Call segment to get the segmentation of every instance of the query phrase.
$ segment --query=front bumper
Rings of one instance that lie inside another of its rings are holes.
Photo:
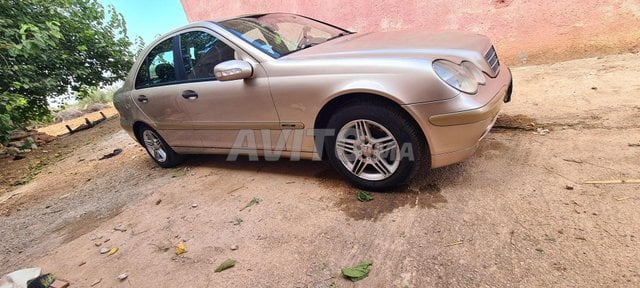
[[[502,71],[496,78],[492,79],[474,95],[462,94],[452,99],[438,102],[413,104],[404,106],[418,121],[427,139],[431,155],[431,168],[441,167],[459,162],[469,157],[475,153],[479,142],[488,132],[495,122],[503,103],[511,101],[512,87],[512,78],[511,73],[507,68]]]
[[[503,102],[507,102],[507,97],[510,101],[510,95],[508,98],[507,95],[508,87],[503,87],[493,98],[491,101],[482,107],[470,110],[436,115],[429,117],[430,124],[437,126],[450,126],[470,124],[484,121],[487,119],[493,119],[499,112]]]

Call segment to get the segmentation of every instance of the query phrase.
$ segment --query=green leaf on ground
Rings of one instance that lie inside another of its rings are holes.
[[[347,278],[354,282],[361,280],[367,277],[370,271],[369,266],[373,265],[373,261],[369,260],[365,261],[362,261],[357,265],[353,267],[349,267],[341,269],[342,275]]]
[[[227,269],[234,267],[236,263],[236,261],[232,259],[227,259],[218,266],[215,270],[216,273],[221,272]]]
[[[173,173],[171,177],[174,178],[185,176],[187,172],[187,168],[175,168]]]
[[[246,206],[239,210],[242,211],[254,205],[258,204],[263,200],[257,197],[254,197]]]
[[[240,225],[243,221],[241,218],[234,218],[236,219],[230,222],[234,224],[232,225],[236,225],[236,226]]]
[[[370,201],[374,199],[372,195],[367,192],[360,190],[358,190],[357,195],[357,200],[361,202],[366,202]]]

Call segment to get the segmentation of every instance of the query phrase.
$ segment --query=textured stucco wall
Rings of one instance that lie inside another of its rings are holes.
[[[510,63],[543,62],[638,49],[640,42],[640,0],[569,0],[553,1],[531,0],[381,0],[377,1],[343,0],[305,1],[286,0],[266,1],[240,0],[231,1],[181,0],[189,21],[216,19],[252,13],[275,12],[291,12],[308,16],[359,32],[382,30],[415,29],[432,30],[459,30],[475,32],[491,36],[504,62]]]

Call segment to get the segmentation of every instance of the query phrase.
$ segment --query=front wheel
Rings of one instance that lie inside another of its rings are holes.
[[[153,160],[160,166],[164,168],[169,168],[174,167],[182,162],[182,156],[174,151],[155,130],[147,126],[143,126],[138,131],[138,136],[146,150]]]
[[[373,191],[388,190],[409,182],[424,165],[428,165],[426,142],[418,129],[407,116],[396,108],[382,103],[365,103],[351,104],[337,111],[328,121],[328,128],[336,131],[335,135],[325,138],[325,145],[328,158],[333,167],[344,177],[359,188]]]

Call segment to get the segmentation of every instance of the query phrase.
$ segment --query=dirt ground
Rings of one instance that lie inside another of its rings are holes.
[[[340,287],[597,286],[640,286],[640,209],[640,184],[584,184],[590,180],[639,179],[640,131],[640,54],[625,54],[544,65],[513,68],[515,91],[512,102],[505,106],[495,129],[482,141],[479,150],[472,159],[419,176],[409,187],[390,193],[373,193],[374,201],[363,203],[356,201],[356,191],[335,174],[325,161],[227,162],[220,156],[191,157],[177,169],[159,169],[119,126],[115,118],[93,129],[59,139],[43,149],[59,155],[37,168],[42,171],[22,186],[5,186],[0,197],[0,274],[35,265],[71,282],[74,287],[153,287]],[[340,269],[368,259],[374,260],[369,278],[353,283],[339,276]],[[237,260],[236,266],[220,273],[213,273],[218,264],[229,258]],[[116,148],[124,149],[120,155],[106,160],[96,160]],[[176,256],[174,245],[185,240],[188,252]],[[113,256],[98,253],[102,246],[120,248]],[[242,209],[254,198],[262,199],[258,204]],[[121,272],[130,275],[123,282],[116,279]],[[31,156],[22,163],[39,160],[38,156]],[[3,158],[1,165],[16,165]]]
[[[67,125],[73,129],[77,128],[85,123],[85,118],[93,122],[97,121],[103,118],[100,112],[107,118],[117,117],[117,111],[111,107],[98,112],[89,113],[81,117],[58,123],[37,129],[40,132],[46,133],[53,136],[62,136],[59,140],[51,143],[45,147],[35,150],[31,153],[24,154],[25,159],[18,161],[11,161],[13,157],[6,155],[0,155],[0,196],[0,200],[6,192],[14,190],[16,186],[22,185],[30,181],[41,172],[43,168],[52,163],[54,163],[70,154],[74,149],[94,142],[96,137],[103,134],[103,127],[99,126],[95,129],[88,131],[84,131],[80,134],[69,137],[64,136],[69,133]],[[112,133],[117,130],[114,130],[107,133]]]

